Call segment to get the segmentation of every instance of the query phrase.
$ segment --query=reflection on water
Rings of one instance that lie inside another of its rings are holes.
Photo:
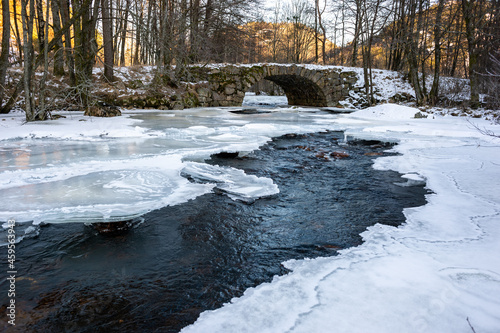
[[[234,159],[215,158],[209,163],[235,167],[260,177],[272,178],[281,190],[279,194],[247,204],[216,193],[206,194],[185,203],[156,210],[143,216],[144,222],[127,233],[112,237],[98,235],[94,229],[78,224],[43,225],[38,237],[23,240],[17,247],[18,273],[16,302],[18,314],[14,332],[176,332],[194,321],[202,311],[219,307],[248,288],[272,279],[273,275],[287,273],[280,263],[288,259],[334,255],[338,249],[358,245],[361,241],[359,234],[368,226],[377,223],[396,225],[403,221],[402,208],[424,204],[423,187],[402,187],[392,184],[401,180],[397,173],[375,171],[371,166],[373,155],[385,154],[386,145],[360,142],[343,143],[343,132],[330,132],[311,135],[288,135],[278,138],[252,154]],[[337,159],[338,150],[349,156]],[[5,290],[7,281],[0,281],[0,289]],[[0,260],[6,263],[5,252],[1,252]],[[0,327],[7,327],[3,315]]]
[[[27,169],[29,165],[30,161],[30,151],[28,150],[18,150],[14,152],[14,158],[15,164],[17,169]]]

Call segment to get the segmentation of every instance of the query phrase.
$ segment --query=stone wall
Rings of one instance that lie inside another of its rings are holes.
[[[349,90],[359,90],[355,86],[358,79],[356,72],[344,71],[340,68],[330,67],[318,67],[302,65],[293,65],[266,64],[252,66],[246,65],[240,66],[234,65],[216,66],[197,70],[199,79],[205,80],[206,84],[197,88],[196,92],[200,106],[241,106],[246,91],[257,82],[263,79],[267,79],[281,86],[287,96],[290,105],[319,106],[339,106],[339,101],[349,97]]]

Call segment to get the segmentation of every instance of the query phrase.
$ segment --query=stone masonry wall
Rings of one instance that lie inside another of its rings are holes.
[[[225,65],[209,67],[203,71],[199,71],[200,78],[205,79],[207,84],[196,89],[200,106],[241,106],[246,91],[254,84],[264,78],[274,82],[283,88],[291,105],[330,106],[339,106],[339,101],[349,97],[349,90],[359,90],[355,86],[358,79],[356,72],[344,71],[340,68],[300,65],[263,64],[250,66]]]

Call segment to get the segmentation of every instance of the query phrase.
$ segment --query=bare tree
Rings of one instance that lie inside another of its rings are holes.
[[[36,117],[39,120],[45,120],[48,115],[48,111],[46,105],[46,92],[47,88],[46,86],[48,75],[49,65],[48,48],[49,28],[48,24],[44,24],[44,34],[45,38],[43,40],[43,55],[44,69],[42,79],[40,83],[39,98],[39,106]],[[50,7],[47,3],[46,8],[45,17],[48,21]],[[43,16],[43,10],[42,13]]]
[[[54,50],[54,75],[61,76],[65,74],[64,68],[63,47],[62,36],[57,38]],[[52,24],[54,35],[58,35],[61,29],[60,10],[59,0],[51,0],[50,3],[52,10]]]
[[[63,30],[64,34],[65,51],[66,63],[68,69],[70,81],[71,85],[76,85],[75,62],[74,54],[72,45],[71,40],[72,40],[70,28],[71,25],[69,4],[69,0],[60,0],[60,7],[61,17],[63,26],[67,28]],[[76,20],[79,16],[74,14],[73,19]]]
[[[120,52],[119,56],[120,62],[119,61],[120,66],[124,66],[126,65],[125,54],[126,47],[126,43],[128,28],[128,24],[130,0],[126,0],[125,5],[125,9],[124,7],[122,13],[122,17],[120,25],[121,29],[120,34]]]
[[[76,83],[82,103],[86,108],[90,106],[91,100],[91,95],[90,97],[92,83],[91,80],[93,67],[95,62],[95,58],[97,51],[97,44],[95,37],[96,24],[99,10],[99,5],[97,1],[85,0],[74,0],[75,9],[81,13],[81,17],[77,18],[74,25],[75,35],[75,65]]]
[[[325,0],[322,9],[320,6],[319,0],[315,0],[316,4],[315,11],[317,19],[318,26],[316,28],[316,33],[317,35],[317,31],[318,27],[322,31],[321,37],[316,36],[316,62],[318,62],[318,39],[321,39],[322,45],[322,63],[325,64],[327,63],[326,58],[326,40],[327,42],[326,30],[325,25],[323,21],[323,15],[326,9],[327,5],[327,1]]]
[[[43,12],[43,1],[41,0],[35,0],[36,10],[36,23],[38,39],[39,51],[41,53],[43,53],[43,49],[45,40],[45,27],[46,23],[45,18]],[[31,15],[35,14],[30,12],[30,16]]]
[[[434,67],[434,77],[432,86],[431,91],[429,97],[429,101],[434,104],[437,102],[439,87],[439,82],[441,66],[441,51],[442,25],[442,15],[444,8],[445,0],[439,0],[436,14],[436,18],[434,28],[434,52],[435,56]]]
[[[499,95],[500,87],[500,51],[493,52],[495,53],[490,54],[491,66],[486,72],[487,73],[482,73],[482,77],[485,82],[484,85],[485,85],[486,101],[488,107],[495,108],[500,108],[500,93]],[[497,122],[500,122],[500,119],[497,119]]]
[[[479,95],[481,87],[481,78],[480,73],[483,73],[487,68],[491,66],[491,60],[490,55],[500,49],[500,4],[494,0],[462,0],[462,12],[464,17],[465,27],[465,34],[467,39],[469,64],[468,72],[469,76],[471,93],[470,98],[471,107],[475,108],[479,106]]]
[[[359,43],[362,30],[363,16],[365,13],[363,10],[363,0],[354,0],[355,6],[354,10],[355,14],[354,33],[352,44],[351,42],[352,48],[351,66],[357,66],[358,48]]]
[[[33,28],[35,5],[33,0],[21,0],[21,12],[23,28],[23,43],[24,63],[23,84],[25,100],[25,106],[26,120],[31,121],[36,120],[36,115],[33,95],[32,90],[33,64],[32,57],[33,59]],[[32,14],[28,16],[28,11],[27,6],[29,6],[29,13]]]
[[[288,35],[288,38],[291,43],[288,47],[287,53],[288,53],[287,61],[290,62],[299,63],[307,60],[309,47],[313,45],[315,36],[310,34],[309,27],[313,26],[312,21],[313,23],[315,9],[309,5],[305,0],[292,0],[289,4],[285,5],[283,10],[284,20],[291,23],[287,26],[291,28]]]
[[[5,89],[7,71],[9,64],[10,38],[10,19],[9,0],[2,0],[2,38],[1,42],[0,65],[0,106],[3,105],[3,100]]]
[[[462,8],[465,24],[465,31],[468,45],[469,65],[469,76],[471,93],[470,94],[470,103],[473,108],[477,108],[479,105],[479,86],[478,77],[476,74],[478,71],[478,57],[477,38],[476,29],[482,18],[480,5],[478,0],[462,0]]]
[[[112,10],[111,5],[112,1],[108,0],[102,0],[101,6],[103,35],[104,61],[104,77],[111,83],[114,79],[114,75],[113,71],[114,67],[114,59],[113,36],[113,31],[111,14]]]
[[[13,14],[14,20],[14,32],[16,39],[16,43],[18,51],[19,57],[19,63],[22,63],[23,59],[22,53],[23,45],[21,40],[21,36],[18,23],[19,15],[17,11],[17,6],[18,0],[13,0],[12,3]]]

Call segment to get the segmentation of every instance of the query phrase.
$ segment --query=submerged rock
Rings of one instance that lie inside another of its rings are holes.
[[[212,157],[219,158],[237,158],[239,156],[239,152],[219,152],[221,153],[213,154]]]
[[[126,233],[130,228],[132,224],[131,221],[121,221],[117,222],[97,223],[93,223],[91,226],[101,234],[106,235],[116,235]]]
[[[337,159],[348,158],[350,155],[348,153],[344,152],[335,151],[331,153],[330,152],[330,157],[331,156]]]

